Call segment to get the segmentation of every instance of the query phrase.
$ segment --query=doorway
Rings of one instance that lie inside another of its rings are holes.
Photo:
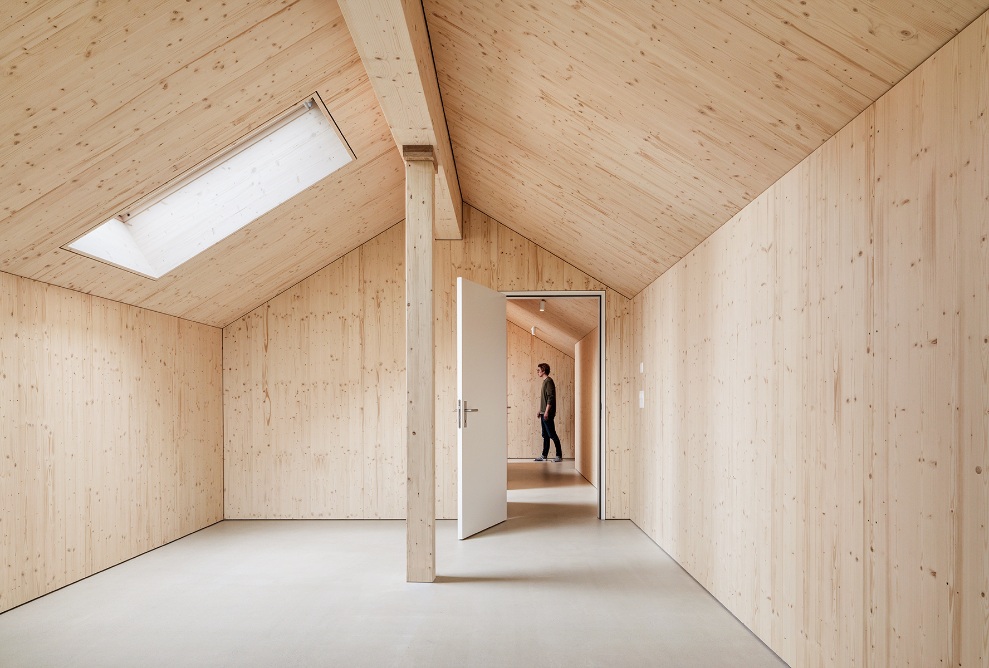
[[[564,457],[574,456],[574,468],[596,488],[598,519],[606,518],[606,475],[605,382],[606,376],[605,353],[605,291],[527,291],[522,292],[506,292],[509,336],[532,338],[531,349],[540,351],[550,359],[529,359],[530,355],[521,355],[513,362],[511,352],[507,364],[517,364],[516,369],[509,369],[509,377],[532,388],[536,363],[546,361],[553,367],[553,357],[562,362],[561,371],[569,375],[566,379],[566,393],[561,395],[561,412],[569,401],[573,425],[563,430],[558,419],[557,427],[564,442]],[[510,452],[509,457],[532,458],[531,443],[541,443],[537,429],[532,426],[539,399],[522,398],[517,394],[509,402],[509,433],[519,432],[524,454]],[[551,371],[560,392],[560,375]]]

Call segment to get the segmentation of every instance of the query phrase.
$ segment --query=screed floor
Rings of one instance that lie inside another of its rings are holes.
[[[403,521],[225,521],[0,615],[0,666],[579,666],[762,667],[786,665],[629,521],[597,521],[595,490],[567,463],[512,462],[509,466],[509,521],[465,541],[457,541],[455,521],[437,523],[437,583],[405,583],[405,534]]]

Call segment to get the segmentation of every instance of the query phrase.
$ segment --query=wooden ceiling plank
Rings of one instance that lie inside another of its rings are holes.
[[[545,311],[540,311],[540,298],[508,298],[506,306],[506,317],[510,322],[531,333],[533,326],[536,330],[534,336],[548,343],[555,348],[570,357],[574,357],[574,345],[598,325],[599,315],[599,299],[592,297],[551,297],[545,299]]]
[[[437,239],[461,239],[463,229],[461,192],[436,75],[425,17],[419,0],[339,0],[340,7],[390,127],[397,146],[416,145],[434,145],[437,154],[435,235]]]
[[[352,140],[359,159],[309,190],[272,211],[155,282],[65,251],[49,255],[49,262],[58,257],[64,262],[51,265],[51,277],[68,287],[216,326],[224,326],[402,219],[404,168],[366,77],[362,88],[349,91],[339,100],[327,90],[320,90],[344,131]],[[348,132],[361,125],[374,132]],[[355,58],[356,69],[363,71]],[[367,122],[377,116],[377,122]]]
[[[87,135],[86,145],[103,149],[80,153],[69,174],[57,174],[33,180],[44,193],[11,215],[0,230],[0,267],[12,266],[15,273],[37,278],[12,258],[27,243],[32,252],[57,248],[100,222],[129,203],[171,180],[313,92],[308,83],[314,75],[324,78],[351,68],[356,76],[361,70],[357,57],[339,62],[324,57],[309,47],[274,52],[252,62],[250,68],[214,82],[208,99],[192,105],[176,103],[163,108],[149,108],[147,122],[120,137],[120,127],[128,117],[124,108]],[[268,79],[281,70],[280,86],[259,94],[251,91],[258,79]],[[184,69],[171,80],[173,87],[196,87],[196,74]],[[40,218],[46,219],[46,240],[39,239],[32,222]],[[306,47],[328,37],[326,30],[317,30]],[[348,132],[350,145],[360,144],[359,138]],[[14,239],[18,230],[24,235],[19,242]],[[88,183],[88,188],[80,188],[79,183]]]
[[[278,87],[257,98],[249,92],[268,71],[293,72],[294,79],[301,82],[324,67],[311,49],[285,49],[266,36],[276,29],[264,20],[252,26],[247,17],[234,22],[234,26],[248,26],[227,43],[205,39],[209,53],[192,52],[172,56],[177,60],[166,61],[167,69],[134,65],[153,61],[154,46],[143,47],[130,57],[110,47],[102,47],[129,63],[125,77],[112,65],[76,73],[76,78],[91,83],[84,91],[41,68],[34,74],[35,93],[45,99],[30,104],[45,109],[45,113],[24,112],[21,98],[13,110],[20,128],[30,123],[33,129],[22,132],[12,160],[0,159],[0,188],[5,194],[0,220],[0,268],[29,276],[10,261],[27,247],[34,253],[47,247],[37,242],[36,220],[45,219],[48,247],[62,245],[115,212],[119,207],[162,184],[241,136],[250,127],[268,120],[258,102],[270,102]],[[306,22],[320,33],[320,17],[300,8],[294,10],[292,20]],[[272,117],[306,93],[287,91],[283,102],[269,112]],[[97,201],[97,209],[74,216],[58,209],[75,209],[86,200]],[[162,28],[163,39],[183,40]],[[149,156],[136,155],[135,148],[145,146]],[[188,93],[197,90],[208,90],[208,95]],[[13,102],[3,101],[4,108],[14,107]],[[283,74],[286,83],[293,79]]]
[[[67,79],[58,56],[70,45],[46,45],[31,54],[35,84],[60,111],[72,107],[72,118],[44,129],[73,135],[73,141],[51,141],[44,149],[0,143],[0,178],[31,191],[12,216],[0,221],[0,264],[12,273],[215,326],[223,326],[403,219],[403,163],[337,4],[318,0],[271,1],[237,0],[193,11],[183,30],[168,33],[170,17],[197,7],[182,0],[155,0],[140,5],[158,31],[140,32],[140,54],[131,61],[109,58],[122,52],[114,40],[135,39],[134,17],[116,5],[117,31],[104,31],[86,15],[70,23],[60,21],[54,38],[83,46],[99,36],[96,58],[105,58],[103,69],[78,71],[98,104],[94,107]],[[156,281],[59,249],[61,245],[98,222],[100,217],[161,184],[313,92],[318,91],[357,156],[358,160]],[[16,115],[23,99],[6,88],[0,94],[0,107]],[[193,43],[174,51],[154,42],[158,38]],[[5,141],[24,124],[38,121],[24,114],[0,140]],[[157,48],[164,69],[148,66]],[[15,191],[4,188],[4,207]],[[63,98],[60,88],[76,91]],[[24,160],[38,164],[24,169]]]
[[[6,26],[6,30],[0,31],[0,70],[10,77],[31,74],[25,71],[17,72],[20,67],[18,60],[46,41],[52,39],[69,25],[90,15],[90,7],[75,0],[59,0],[45,4],[25,3],[19,6],[11,3],[6,3],[3,10],[5,14],[1,23]]]
[[[934,0],[930,3],[793,2],[789,0],[694,0],[682,3],[634,3],[592,0],[569,3],[534,3],[523,0],[424,0],[437,67],[465,199],[531,240],[629,296],[640,291],[811,152],[938,47],[989,7],[987,0]]]
[[[18,155],[35,164],[42,158],[60,152],[60,161],[46,165],[51,179],[68,174],[74,163],[65,158],[103,141],[98,132],[109,127],[119,139],[143,123],[154,110],[142,106],[150,100],[163,107],[178,103],[185,107],[199,102],[202,96],[182,98],[188,87],[175,87],[187,69],[200,83],[231,76],[229,68],[247,70],[251,51],[278,51],[272,45],[251,41],[258,33],[271,31],[265,24],[273,10],[260,3],[252,12],[231,10],[225,18],[221,7],[201,12],[196,21],[181,20],[182,14],[138,12],[128,3],[110,3],[106,16],[82,18],[31,50],[19,52],[14,75],[7,77],[0,102],[4,112],[0,117],[0,137],[15,136]],[[9,186],[7,169],[0,169],[0,185]],[[225,30],[214,30],[214,23],[224,23]]]
[[[402,218],[402,165],[396,142],[337,3],[324,0],[153,0],[113,3],[31,0],[4,9],[0,41],[0,270],[221,326]],[[894,2],[756,0],[641,3],[589,0],[571,3],[535,3],[524,0],[424,0],[430,34],[410,27],[409,10],[423,11],[417,2],[390,0],[401,11],[412,55],[433,49],[436,60],[412,57],[399,75],[427,82],[414,106],[432,125],[441,84],[450,139],[430,141],[452,163],[454,150],[464,198],[540,248],[629,297],[672,265],[898,78],[989,6],[989,0]],[[359,160],[157,282],[58,249],[105,215],[196,163],[314,90],[319,90]],[[439,191],[451,180],[438,171]]]

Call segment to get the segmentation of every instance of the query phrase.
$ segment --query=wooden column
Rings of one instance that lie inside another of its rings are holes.
[[[406,269],[407,325],[406,344],[407,411],[407,582],[433,582],[435,578],[435,483],[433,327],[432,252],[434,212],[434,182],[435,166],[432,147],[404,146],[403,151],[406,167]]]

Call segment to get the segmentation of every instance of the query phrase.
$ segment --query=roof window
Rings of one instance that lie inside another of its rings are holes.
[[[318,96],[314,96],[278,117],[202,164],[175,179],[66,246],[70,250],[155,279],[161,277],[352,161],[354,156]]]

